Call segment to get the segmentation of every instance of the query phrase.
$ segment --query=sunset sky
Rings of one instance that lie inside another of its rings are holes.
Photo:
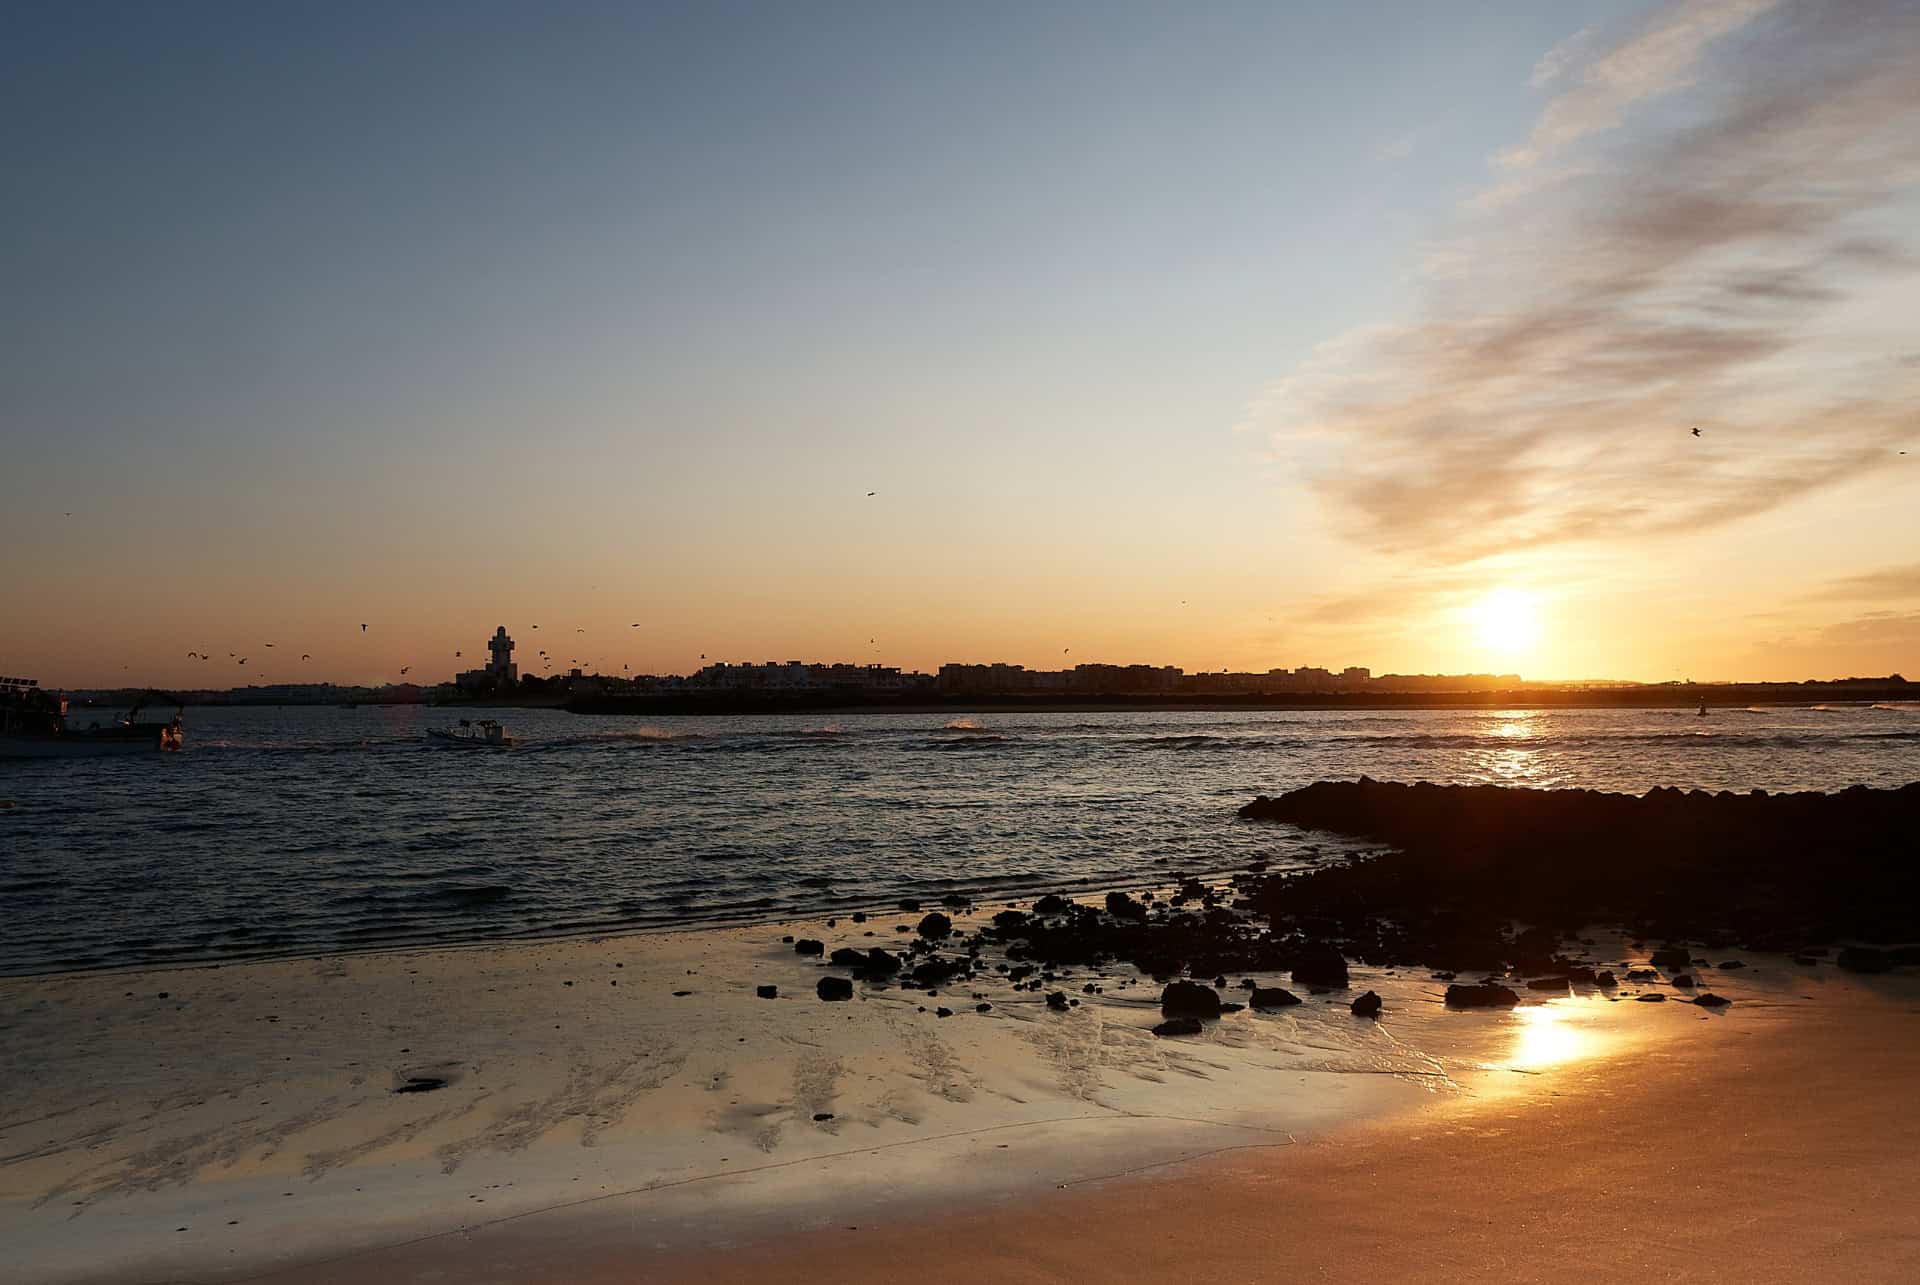
[[[1177,663],[1191,670],[1363,664],[1380,671],[1514,670],[1531,677],[1800,679],[1920,668],[1920,0],[1570,2],[1549,4],[14,5],[0,40],[0,671],[64,685],[441,679],[476,662],[494,625],[591,668],[682,673],[710,659]]]

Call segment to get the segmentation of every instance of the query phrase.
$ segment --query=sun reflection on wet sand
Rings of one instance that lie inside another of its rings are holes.
[[[1616,1040],[1615,1034],[1598,1030],[1598,1010],[1588,1001],[1559,1001],[1516,1009],[1513,1014],[1515,1043],[1506,1061],[1497,1065],[1515,1071],[1537,1071],[1597,1056]]]

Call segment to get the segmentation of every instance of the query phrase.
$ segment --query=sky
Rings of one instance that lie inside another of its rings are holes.
[[[1534,678],[1791,679],[1920,670],[1920,0],[1568,0],[1562,4],[837,4],[10,4],[0,59],[0,566],[0,671],[63,686],[440,679],[478,662],[497,623],[520,640],[522,664],[683,673],[708,660],[1178,664],[1190,670],[1366,665],[1378,672],[1518,672]]]

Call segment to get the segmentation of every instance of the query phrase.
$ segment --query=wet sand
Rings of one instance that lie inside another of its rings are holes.
[[[1423,1280],[1894,1281],[1920,1277],[1920,1205],[1912,1191],[1920,1133],[1912,1092],[1920,1072],[1920,978],[1819,984],[1814,1002],[1750,1008],[1735,1021],[1689,1019],[1697,1029],[1642,1045],[1629,1057],[1574,1061],[1511,1092],[1436,1101],[1408,1116],[1347,1128],[1297,1148],[1233,1155],[1044,1197],[1014,1210],[964,1211],[919,1222],[812,1232],[726,1256],[682,1257],[641,1270],[610,1255],[571,1278],[584,1281],[898,1280],[902,1268],[935,1253],[976,1279],[1003,1281]],[[1684,1016],[1668,1003],[1659,1019]]]
[[[867,922],[631,936],[173,970],[0,979],[0,1237],[20,1278],[39,1281],[428,1280],[751,1278],[786,1269],[889,1279],[931,1245],[1012,1279],[1096,1278],[1147,1261],[1171,1277],[1246,1277],[1267,1261],[1433,1265],[1431,1241],[1445,1226],[1465,1274],[1484,1252],[1516,1263],[1535,1231],[1625,1246],[1648,1236],[1787,1238],[1752,1223],[1850,1191],[1866,1208],[1883,1160],[1905,1163],[1916,1140],[1901,1078],[1917,1070],[1915,984],[1896,976],[1870,984],[1772,959],[1706,981],[1737,1001],[1729,1012],[1574,995],[1508,1013],[1448,1013],[1425,973],[1355,970],[1388,1004],[1379,1023],[1351,1017],[1339,992],[1275,1014],[1235,1013],[1196,1039],[1156,1039],[1158,987],[1121,967],[1056,980],[1081,1005],[1060,1013],[996,976],[941,994],[861,987],[852,1003],[821,1003],[812,990],[823,969],[779,940],[788,931],[850,945],[898,943],[895,914]],[[1736,1173],[1719,1152],[1758,1138]]]

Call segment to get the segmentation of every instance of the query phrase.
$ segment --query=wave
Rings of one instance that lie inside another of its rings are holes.
[[[944,724],[942,730],[959,732],[982,733],[990,732],[991,729],[970,718],[963,717],[950,720]]]

